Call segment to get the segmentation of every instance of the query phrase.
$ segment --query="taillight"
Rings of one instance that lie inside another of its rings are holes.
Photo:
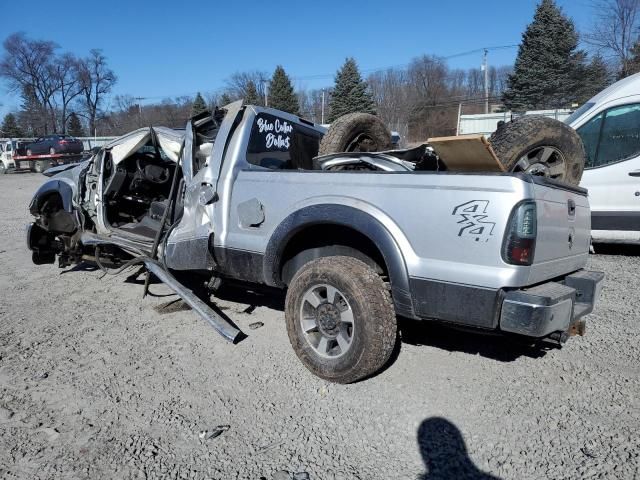
[[[65,144],[70,143],[69,141],[65,140],[59,140],[59,142],[57,143],[61,144]]]
[[[531,265],[533,261],[537,231],[537,214],[535,202],[527,201],[518,205],[512,213],[507,231],[503,249],[503,258],[505,262],[517,265]]]

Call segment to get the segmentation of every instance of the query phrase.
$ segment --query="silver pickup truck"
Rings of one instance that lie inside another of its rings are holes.
[[[36,193],[29,208],[36,219],[28,231],[28,244],[36,264],[54,263],[57,255],[60,267],[83,261],[123,267],[139,263],[168,285],[229,340],[237,341],[243,335],[235,326],[219,316],[177,278],[203,279],[213,288],[227,279],[286,290],[285,317],[290,342],[304,365],[316,375],[335,382],[350,383],[375,373],[388,361],[398,339],[397,315],[528,337],[565,340],[569,334],[583,332],[585,315],[591,312],[600,290],[602,273],[585,270],[590,244],[590,213],[586,190],[523,173],[469,174],[432,170],[412,171],[402,159],[403,168],[327,169],[317,156],[325,128],[281,111],[236,103],[192,119],[184,132],[157,127],[138,130],[112,142],[90,159],[74,167],[61,167]],[[357,156],[367,165],[390,160],[393,154],[362,153],[343,155],[350,165]]]

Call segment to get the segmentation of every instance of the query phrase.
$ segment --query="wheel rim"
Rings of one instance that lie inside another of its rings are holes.
[[[327,284],[318,284],[308,289],[303,295],[299,319],[306,342],[311,346],[315,353],[323,357],[333,359],[341,357],[348,352],[353,343],[355,328],[353,311],[345,295],[339,289]]]
[[[557,148],[550,146],[540,146],[531,150],[519,158],[512,170],[516,172],[522,172],[534,175],[543,176],[553,178],[562,178],[566,172],[566,161],[564,155]]]

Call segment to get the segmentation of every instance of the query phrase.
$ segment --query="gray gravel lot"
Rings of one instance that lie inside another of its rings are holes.
[[[377,377],[350,386],[333,385],[311,375],[296,358],[286,336],[281,298],[228,289],[215,303],[250,336],[236,346],[227,343],[193,313],[184,309],[162,284],[151,285],[152,296],[141,300],[142,284],[124,275],[100,279],[100,273],[89,269],[62,270],[54,266],[33,266],[23,238],[29,198],[45,177],[35,174],[0,175],[0,478],[227,478],[255,479],[294,478],[294,473],[307,472],[310,479],[579,478],[632,478],[640,476],[640,382],[639,311],[640,249],[607,249],[591,258],[592,268],[607,272],[603,297],[588,322],[587,336],[570,340],[562,349],[529,349],[504,339],[463,333],[431,325],[402,321],[404,343],[395,361]],[[217,425],[229,425],[230,429],[210,439]],[[256,321],[265,325],[252,331],[247,326]]]

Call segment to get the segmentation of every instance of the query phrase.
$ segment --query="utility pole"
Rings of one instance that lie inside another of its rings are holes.
[[[488,73],[488,49],[485,48],[484,51],[482,68],[484,72],[484,85],[485,107],[485,114],[489,114],[489,96]]]
[[[138,105],[139,117],[140,126],[142,126],[142,118],[141,105],[141,101],[146,100],[146,97],[134,97],[134,99],[138,101]]]
[[[325,88],[322,88],[322,95],[321,114],[321,124],[324,124],[325,112]]]
[[[264,88],[265,106],[266,107],[268,107],[268,87],[269,85],[267,81],[263,81]]]

